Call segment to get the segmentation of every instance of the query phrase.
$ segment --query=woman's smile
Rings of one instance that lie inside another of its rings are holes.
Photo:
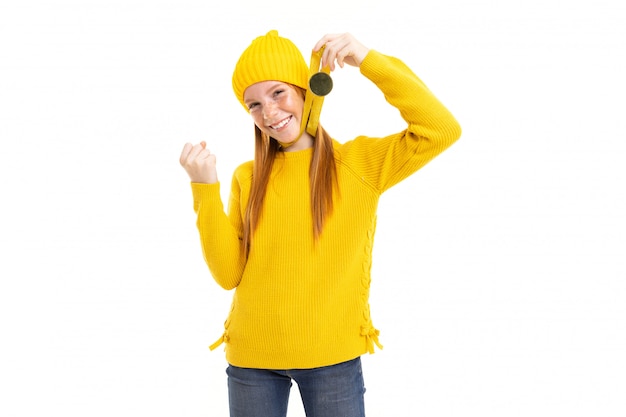
[[[292,120],[293,116],[290,116],[277,123],[269,126],[271,128],[279,132]]]

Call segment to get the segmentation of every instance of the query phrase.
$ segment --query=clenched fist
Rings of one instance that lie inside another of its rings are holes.
[[[203,141],[195,145],[188,143],[185,144],[180,156],[180,163],[189,175],[191,182],[211,184],[218,182],[216,166],[216,157],[206,147],[206,142]]]

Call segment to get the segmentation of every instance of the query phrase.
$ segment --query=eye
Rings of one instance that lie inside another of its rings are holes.
[[[260,104],[256,102],[255,102],[248,104],[248,110],[252,110]]]
[[[278,89],[274,91],[274,95],[275,97],[281,94],[285,91],[285,90],[281,88],[279,89]]]

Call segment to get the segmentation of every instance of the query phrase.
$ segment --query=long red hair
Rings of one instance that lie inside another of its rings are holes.
[[[309,170],[310,198],[313,221],[313,236],[316,241],[320,238],[325,222],[332,212],[333,208],[333,190],[337,188],[336,175],[337,177],[332,138],[319,124],[313,143],[313,153]],[[278,142],[264,133],[255,124],[255,155],[253,165],[253,175],[250,194],[244,219],[244,233],[242,242],[244,253],[248,254],[252,243],[252,238],[262,213],[264,199],[273,165],[277,154],[282,151]],[[298,87],[293,86],[304,96],[306,91]]]

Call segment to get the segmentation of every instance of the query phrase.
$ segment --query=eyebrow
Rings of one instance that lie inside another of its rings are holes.
[[[264,90],[263,94],[265,94],[274,89],[278,86],[287,85],[289,85],[288,84],[281,81],[276,81],[271,84]],[[257,101],[257,100],[253,98],[253,99],[246,100],[244,96],[244,102],[247,106],[248,105]]]

